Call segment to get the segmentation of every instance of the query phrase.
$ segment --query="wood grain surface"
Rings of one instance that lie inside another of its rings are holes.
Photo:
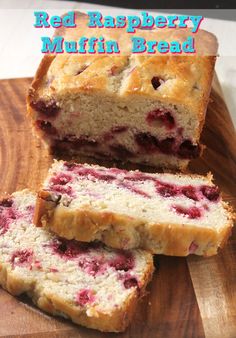
[[[105,334],[77,326],[65,320],[50,317],[35,308],[27,298],[23,296],[17,299],[0,289],[0,337],[47,337],[54,338],[58,337],[103,338],[113,337],[122,338],[199,338],[203,337],[212,338],[224,337],[229,338],[236,338],[236,230],[227,245],[217,256],[206,258],[191,256],[187,258],[170,257],[160,256],[156,257],[158,267],[152,282],[149,286],[147,296],[141,300],[132,323],[124,334]],[[32,79],[0,80],[0,194],[10,193],[19,189],[26,188],[37,189],[44,178],[51,163],[52,159],[43,146],[41,142],[32,135],[30,124],[26,116],[25,94]],[[215,177],[216,182],[223,192],[224,198],[236,208],[236,142],[235,131],[233,126],[217,80],[215,77],[204,129],[201,141],[207,146],[202,159],[193,161],[190,167],[190,171],[204,174],[211,171]]]

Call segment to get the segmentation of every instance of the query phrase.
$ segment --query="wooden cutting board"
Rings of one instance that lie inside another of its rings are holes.
[[[157,269],[152,282],[149,286],[149,294],[141,300],[131,326],[122,334],[106,334],[76,326],[65,320],[52,318],[33,307],[30,301],[23,296],[17,299],[0,289],[0,337],[63,337],[100,338],[104,337],[129,338],[176,338],[197,338],[204,337],[213,338],[236,338],[236,230],[227,245],[217,256],[206,258],[192,256],[187,258],[157,256]],[[9,193],[26,187],[36,189],[45,176],[52,159],[44,148],[41,142],[32,135],[30,124],[26,117],[25,95],[31,79],[0,80],[0,194]],[[191,172],[204,173],[210,171],[214,174],[216,182],[221,188],[225,199],[230,202],[236,209],[236,142],[235,131],[222,95],[219,84],[215,77],[206,120],[206,124],[202,136],[202,141],[207,147],[201,160],[193,161],[190,168]]]

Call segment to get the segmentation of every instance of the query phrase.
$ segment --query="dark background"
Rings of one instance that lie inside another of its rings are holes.
[[[174,9],[231,9],[236,8],[236,0],[155,0],[157,1],[149,0],[97,0],[93,1],[89,0],[85,0],[86,2],[96,4],[111,6],[121,7],[135,9]]]

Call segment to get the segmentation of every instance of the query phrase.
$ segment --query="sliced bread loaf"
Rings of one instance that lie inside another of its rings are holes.
[[[199,157],[201,153],[200,137],[205,118],[205,114],[209,98],[217,48],[216,38],[211,34],[200,29],[198,33],[193,35],[197,47],[200,42],[211,49],[210,54],[188,56],[184,55],[150,55],[122,53],[118,56],[109,54],[82,54],[69,53],[45,55],[39,67],[29,91],[27,101],[29,114],[36,132],[43,139],[53,152],[75,155],[83,155],[113,159],[161,167],[184,169],[191,159]],[[125,29],[88,28],[88,16],[75,13],[76,28],[64,29],[63,27],[56,30],[56,34],[63,36],[65,41],[78,40],[83,36],[90,37],[104,35],[108,39],[114,39],[123,45],[125,40],[129,45],[130,35],[125,33]],[[170,41],[187,38],[191,33],[187,30],[160,29],[162,30],[137,30],[137,35],[147,40]]]
[[[193,253],[200,255],[212,255],[217,253],[218,248],[224,244],[230,233],[233,224],[232,215],[227,204],[222,201],[218,188],[213,184],[211,175],[205,177],[196,175],[150,174],[137,171],[129,171],[112,168],[108,169],[104,167],[56,161],[53,165],[45,182],[38,196],[34,221],[38,226],[45,225],[59,235],[68,239],[75,239],[87,242],[95,240],[99,240],[112,247],[121,249],[144,248],[154,253],[183,256]]]
[[[0,284],[13,295],[18,295],[22,293],[27,293],[38,307],[52,314],[71,318],[73,322],[103,331],[123,331],[130,321],[138,299],[144,292],[146,284],[151,278],[153,270],[152,255],[142,250],[126,251],[107,249],[103,244],[93,243],[88,244],[65,240],[55,236],[45,229],[35,227],[32,223],[35,201],[35,195],[27,190],[15,193],[10,197],[0,201]]]

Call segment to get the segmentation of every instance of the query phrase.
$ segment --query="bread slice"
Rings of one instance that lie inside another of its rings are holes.
[[[211,174],[206,177],[194,175],[153,174],[102,167],[96,165],[78,164],[59,161],[55,161],[42,188],[38,194],[34,221],[38,226],[45,225],[60,236],[70,239],[85,241],[99,240],[112,247],[121,249],[142,248],[158,254],[185,256],[191,253],[208,256],[216,254],[219,247],[223,246],[230,233],[233,224],[232,215],[227,204],[223,202],[220,196],[218,187],[213,184]]]
[[[211,47],[211,53],[207,55],[193,55],[189,56],[171,55],[148,55],[123,53],[119,56],[106,54],[80,55],[66,53],[62,54],[49,54],[44,57],[41,63],[30,88],[27,100],[29,113],[35,130],[51,149],[53,153],[90,156],[98,158],[105,158],[174,169],[185,169],[190,159],[199,157],[201,153],[200,136],[204,122],[210,92],[217,49],[217,41],[213,35],[204,31],[200,31],[194,36],[196,44],[200,41]],[[122,29],[87,28],[87,15],[77,15],[76,20],[77,27],[68,29],[57,29],[57,35],[62,35],[66,41],[77,40],[82,36],[103,36],[107,39],[111,37],[124,44],[125,38],[130,40],[130,36]],[[143,36],[150,40],[173,40],[191,35],[188,30],[164,30],[152,31],[137,30],[137,36]]]
[[[11,196],[0,201],[0,285],[15,296],[26,292],[38,307],[49,313],[69,318],[75,323],[100,330],[113,332],[123,331],[128,325],[135,310],[138,298],[143,295],[146,285],[151,278],[153,270],[152,255],[142,250],[130,251],[112,250],[99,243],[92,243],[88,244],[65,240],[55,236],[45,229],[35,227],[32,222],[36,196],[29,191],[25,190],[15,193]]]

